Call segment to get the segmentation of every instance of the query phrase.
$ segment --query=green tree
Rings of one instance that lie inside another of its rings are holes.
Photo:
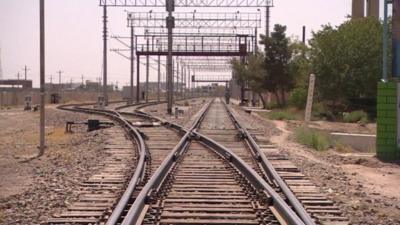
[[[288,66],[290,77],[293,77],[294,88],[291,92],[289,101],[291,105],[295,106],[301,109],[305,108],[306,103],[307,99],[308,87],[309,75],[311,72],[311,66],[309,56],[310,50],[307,45],[297,40],[295,40],[290,43],[290,47],[292,55]]]
[[[247,78],[246,65],[241,63],[237,58],[233,58],[231,61],[231,65],[234,76],[235,82],[240,86],[245,85]]]
[[[270,37],[262,36],[262,41],[260,43],[264,45],[265,55],[265,68],[267,72],[265,82],[265,87],[269,92],[273,93],[276,97],[278,105],[282,106],[286,104],[285,93],[289,91],[293,86],[293,78],[291,73],[289,73],[288,65],[291,57],[291,50],[289,47],[289,38],[286,37],[286,26],[276,24],[274,27],[274,31],[272,32]]]
[[[378,80],[381,75],[382,65],[382,24],[375,18],[362,18],[347,21],[338,27],[335,28],[329,25],[323,27],[321,31],[313,34],[313,38],[310,42],[311,48],[311,56],[312,69],[316,76],[316,85],[319,96],[322,100],[330,102],[336,109],[338,105],[345,105],[347,108],[352,99],[371,98],[376,98],[377,91],[376,86]]]
[[[262,102],[263,106],[263,108],[266,108],[266,103],[264,98],[262,94],[266,90],[265,85],[267,77],[267,71],[265,70],[264,63],[265,60],[262,54],[257,53],[252,55],[248,58],[247,72],[248,84],[252,91],[256,93],[260,98]]]
[[[246,64],[241,63],[238,59],[233,59],[231,62],[232,66],[232,70],[234,71],[236,82],[239,85],[243,85],[247,84],[250,88],[253,91],[259,96],[262,102],[264,108],[266,107],[266,103],[264,98],[262,94],[265,90],[265,86],[266,72],[264,66],[264,58],[261,54],[257,53],[256,54],[250,55],[247,60]]]

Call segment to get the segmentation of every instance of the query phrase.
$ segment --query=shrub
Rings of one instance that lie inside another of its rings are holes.
[[[306,105],[307,101],[308,92],[307,89],[303,88],[297,88],[292,91],[292,92],[289,99],[290,104],[298,108],[299,109],[304,109]]]
[[[275,109],[279,107],[277,103],[275,102],[271,102],[266,104],[266,109],[273,110],[271,109]]]
[[[343,153],[349,153],[354,152],[354,150],[351,146],[347,145],[337,142],[336,144],[335,142],[336,151]]]
[[[296,118],[294,114],[293,116],[293,114],[286,111],[275,111],[268,113],[268,118],[272,120],[295,120]]]
[[[343,113],[343,121],[347,123],[355,123],[359,122],[366,123],[368,122],[368,117],[367,113],[361,110],[357,110],[359,111],[355,111],[348,113]]]
[[[317,131],[312,129],[305,128],[301,127],[303,128],[298,128],[295,132],[296,140],[300,143],[307,146],[319,151],[323,151],[329,148],[330,144],[330,139],[328,135]]]
[[[335,117],[332,111],[327,108],[324,104],[320,103],[316,103],[312,105],[314,106],[313,107],[312,112],[313,117],[321,119],[330,121],[334,121],[335,119]]]

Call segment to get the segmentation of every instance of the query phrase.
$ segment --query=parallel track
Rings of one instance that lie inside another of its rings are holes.
[[[106,213],[101,216],[102,221],[108,220],[108,225],[122,224],[254,224],[348,224],[347,219],[341,216],[341,212],[325,201],[318,201],[321,197],[318,192],[303,193],[302,185],[310,182],[290,180],[286,185],[285,172],[276,163],[272,165],[262,153],[253,136],[239,122],[232,110],[218,100],[208,106],[203,108],[190,129],[185,128],[137,110],[133,113],[118,106],[118,112],[113,110],[92,110],[74,107],[75,111],[94,113],[110,117],[135,133],[135,141],[141,145],[137,150],[139,159],[144,156],[144,160],[136,170],[134,175],[111,215]],[[140,125],[140,132],[131,125]],[[278,173],[273,167],[278,166]],[[136,164],[142,161],[137,159]],[[135,107],[140,108],[146,105]],[[303,205],[307,206],[306,210]]]
[[[79,197],[75,202],[68,206],[66,210],[52,218],[48,219],[47,224],[99,224],[108,218],[111,213],[111,209],[114,207],[113,214],[120,204],[128,204],[130,197],[137,188],[138,184],[145,183],[146,175],[145,165],[149,155],[146,148],[144,140],[141,134],[132,124],[137,123],[142,123],[144,119],[141,117],[135,117],[131,116],[129,121],[118,113],[112,109],[102,110],[92,108],[93,104],[74,104],[61,106],[60,105],[59,109],[77,112],[81,112],[103,116],[107,117],[117,125],[124,129],[115,128],[108,129],[112,138],[106,141],[105,151],[111,155],[103,161],[104,168],[82,183],[80,190],[78,190]],[[119,106],[122,102],[114,102]]]
[[[312,220],[303,222],[275,191],[258,174],[233,152],[211,139],[195,131],[203,120],[207,120],[207,111],[212,111],[215,106],[205,108],[193,125],[189,130],[173,125],[186,132],[182,140],[174,149],[142,190],[121,224],[255,224],[277,224],[281,223],[294,224],[314,224]]]

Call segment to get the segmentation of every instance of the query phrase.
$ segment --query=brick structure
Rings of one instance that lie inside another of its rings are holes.
[[[398,131],[397,118],[397,96],[398,86],[397,82],[392,82],[382,83],[382,82],[378,84],[378,100],[377,111],[378,115],[377,124],[377,156],[382,160],[388,161],[399,160],[400,158],[400,153],[397,142]]]

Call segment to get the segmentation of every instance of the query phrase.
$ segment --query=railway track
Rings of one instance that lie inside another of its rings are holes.
[[[185,131],[185,135],[154,174],[141,191],[122,222],[122,224],[315,224],[312,220],[304,222],[282,198],[274,189],[237,155],[225,147],[206,136],[197,132],[197,129],[202,122],[208,120],[206,115],[215,108],[215,104],[204,108],[190,129],[186,129],[177,125],[169,124],[179,130]]]
[[[75,112],[83,112],[103,116],[114,122],[117,126],[107,129],[108,134],[111,138],[106,141],[105,150],[109,155],[103,162],[103,169],[85,181],[80,184],[80,189],[76,191],[79,195],[78,199],[70,205],[62,212],[49,219],[45,224],[99,224],[113,212],[117,209],[118,205],[117,203],[123,201],[123,196],[131,195],[139,183],[144,181],[146,177],[145,167],[147,155],[145,143],[141,133],[132,125],[136,122],[140,122],[144,119],[136,116],[136,121],[131,117],[129,121],[113,110],[101,110],[92,108],[92,104],[76,104],[72,105],[65,105],[58,108]],[[121,105],[121,102],[116,102],[116,105]]]
[[[104,168],[100,171],[81,184],[81,188],[77,192],[79,198],[65,210],[54,217],[49,219],[46,224],[103,224],[107,221],[112,224],[118,222],[120,218],[124,216],[124,208],[130,205],[147,180],[163,161],[165,157],[175,145],[179,142],[180,138],[179,134],[163,126],[154,119],[141,116],[129,112],[141,107],[159,103],[154,101],[154,102],[138,104],[127,106],[122,102],[116,102],[110,105],[103,110],[93,108],[92,104],[83,104],[67,105],[59,107],[60,109],[78,112],[88,113],[107,117],[124,129],[114,127],[107,130],[112,138],[107,141],[105,151],[111,155],[104,162]],[[120,113],[116,111],[120,109]]]
[[[90,213],[81,207],[83,211],[64,214],[65,222],[49,224],[63,224],[67,223],[86,224],[121,224],[348,224],[347,220],[333,204],[329,204],[327,199],[321,200],[322,196],[317,191],[310,193],[310,185],[297,174],[288,178],[286,168],[279,167],[275,160],[272,165],[262,153],[253,137],[239,122],[232,110],[217,99],[203,108],[190,129],[185,128],[137,110],[133,113],[132,111],[143,106],[131,108],[118,107],[118,112],[111,110],[97,110],[75,107],[74,110],[105,115],[122,124],[128,134],[135,133],[131,139],[136,143],[135,172],[129,182],[125,181],[125,193],[107,195],[110,199],[107,209],[100,216],[100,208],[97,213]],[[96,210],[87,206],[89,211]],[[80,221],[76,220],[81,212]],[[278,173],[274,166],[278,167]]]
[[[227,107],[230,116],[236,125],[235,125],[241,132],[243,136],[247,137],[246,142],[255,150],[259,163],[258,165],[266,171],[267,171],[266,178],[274,184],[278,188],[287,194],[289,189],[291,193],[288,194],[295,196],[309,214],[315,219],[318,224],[339,225],[349,224],[349,220],[335,203],[329,199],[325,193],[324,193],[303,174],[300,169],[291,162],[286,155],[281,153],[275,146],[270,144],[269,141],[264,138],[262,132],[263,129],[257,124],[245,120],[249,117],[240,117],[236,111],[231,108]],[[244,123],[246,126],[239,125]]]

